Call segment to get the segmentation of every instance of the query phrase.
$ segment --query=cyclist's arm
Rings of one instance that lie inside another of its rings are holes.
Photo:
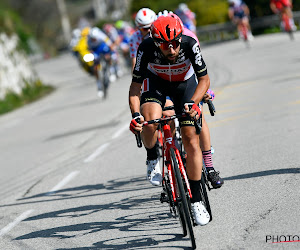
[[[141,84],[136,82],[132,82],[130,86],[129,93],[129,105],[131,112],[131,114],[133,114],[137,112],[140,113],[140,104],[141,86],[142,86]]]
[[[198,77],[198,84],[194,93],[191,99],[192,100],[196,103],[194,104],[199,104],[201,100],[202,100],[208,89],[210,85],[210,79],[208,74],[205,75],[200,77]]]
[[[279,12],[275,4],[273,3],[275,2],[270,2],[270,7],[273,13],[277,14]]]
[[[250,11],[247,5],[245,4],[243,4],[243,8],[245,15],[249,17],[250,15]]]
[[[228,16],[231,21],[233,21],[234,17],[234,10],[231,8],[229,8],[228,11]]]

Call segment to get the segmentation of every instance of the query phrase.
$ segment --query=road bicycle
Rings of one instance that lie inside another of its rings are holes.
[[[192,248],[196,249],[196,243],[193,228],[196,224],[191,211],[191,201],[192,195],[181,152],[179,150],[176,146],[172,134],[170,126],[168,122],[188,115],[184,113],[182,114],[165,117],[144,122],[142,126],[146,126],[150,124],[160,124],[162,132],[162,157],[163,161],[162,176],[163,176],[162,185],[163,189],[161,193],[160,200],[163,204],[165,202],[169,204],[171,213],[174,217],[178,217],[182,227],[184,238],[188,233],[191,242]],[[202,175],[200,189],[201,198],[206,208],[210,215],[210,220],[212,220],[212,216],[209,201],[206,190],[207,176],[204,169],[202,169]],[[138,147],[143,147],[139,133],[136,137]],[[198,134],[200,133],[200,124],[195,121],[195,127]],[[171,106],[173,110],[175,108]],[[168,110],[166,107],[164,110]]]
[[[110,68],[111,66],[110,59],[109,59],[104,55],[100,57],[100,61],[97,67],[99,78],[103,84],[104,98],[107,98],[108,89],[110,82],[110,74],[111,76]]]
[[[239,38],[243,40],[248,48],[250,47],[249,31],[247,26],[244,22],[240,21],[240,22],[237,26]]]
[[[106,55],[102,54],[98,59],[95,59],[95,56],[91,53],[87,53],[83,58],[83,59],[85,62],[86,63],[93,63],[93,65],[96,65],[96,68],[99,79],[101,82],[103,87],[104,97],[105,98],[107,98],[107,91],[110,83],[110,79],[111,71],[110,73],[111,62],[111,58]]]

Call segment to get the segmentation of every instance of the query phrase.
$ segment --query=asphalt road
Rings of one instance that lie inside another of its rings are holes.
[[[146,180],[145,150],[136,148],[135,138],[128,129],[130,118],[128,105],[129,73],[111,84],[108,100],[102,101],[97,97],[95,81],[81,70],[72,56],[65,54],[53,59],[37,63],[35,67],[42,80],[57,87],[55,92],[39,101],[0,117],[0,249],[190,249],[190,240],[181,236],[180,222],[170,216],[168,206],[159,202],[160,188],[151,186]],[[300,33],[297,32],[295,41],[290,41],[286,33],[256,37],[249,49],[239,40],[211,46],[201,46],[211,79],[211,87],[216,93],[215,104],[217,112],[215,117],[210,117],[206,108],[205,115],[210,127],[212,144],[215,149],[213,157],[214,165],[226,182],[220,190],[210,190],[209,194],[214,220],[204,227],[194,227],[198,249],[300,249],[300,195],[299,188],[300,166],[300,81]],[[277,241],[294,241],[277,243]]]

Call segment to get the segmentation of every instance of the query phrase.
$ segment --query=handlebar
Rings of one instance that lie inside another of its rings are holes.
[[[143,122],[143,126],[146,126],[152,124],[162,124],[167,123],[167,122],[175,119],[178,118],[186,117],[188,115],[185,113],[181,113],[183,114],[177,115],[176,114],[171,116],[159,118],[160,119],[155,119]],[[197,134],[200,134],[201,130],[201,125],[199,121],[200,120],[198,120],[194,122],[194,124],[196,131]],[[140,149],[142,146],[141,136],[139,132],[138,134],[134,135],[136,136],[137,145]],[[163,109],[166,110],[170,110],[174,109],[174,105],[171,109],[172,106],[168,107],[165,107],[169,109]]]
[[[143,124],[143,126],[146,126],[150,124],[160,123],[158,124],[166,123],[177,118],[187,117],[186,116],[188,115],[185,113],[183,113],[179,115],[174,115],[157,119],[146,121]],[[207,102],[211,116],[214,116],[216,111],[213,102],[210,100]],[[196,119],[194,125],[195,127],[197,135],[198,134],[200,134],[202,125],[200,119],[201,121],[200,117],[197,121]],[[142,146],[142,142],[140,132],[139,133],[135,135],[137,144],[137,145],[140,149]],[[163,111],[170,110],[174,110],[174,105],[172,105],[163,108]],[[140,122],[138,118],[137,122]],[[199,116],[202,117],[202,114]]]
[[[208,104],[209,109],[211,116],[214,116],[216,111],[213,103],[212,100],[209,100],[207,104]]]

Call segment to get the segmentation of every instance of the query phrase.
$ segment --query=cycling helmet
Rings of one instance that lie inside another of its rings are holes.
[[[98,27],[94,27],[90,30],[89,35],[89,37],[93,39],[98,39],[99,35],[100,37],[101,32],[99,28]]]
[[[124,21],[122,20],[118,20],[117,22],[116,20],[115,27],[118,29],[123,29],[125,25]]]
[[[241,0],[228,0],[228,3],[231,4],[236,5],[240,5],[241,4]]]
[[[155,21],[156,17],[156,15],[154,11],[148,8],[141,8],[137,13],[135,19],[135,23],[137,27],[142,28],[149,28],[154,21]]]
[[[180,40],[181,36],[182,36],[183,28],[182,22],[179,21],[179,18],[176,18],[174,14],[172,12],[171,14],[167,16],[161,15],[163,16],[158,17],[156,21],[154,21],[151,27],[151,35],[156,44],[159,43],[166,42],[170,42],[174,40]]]

